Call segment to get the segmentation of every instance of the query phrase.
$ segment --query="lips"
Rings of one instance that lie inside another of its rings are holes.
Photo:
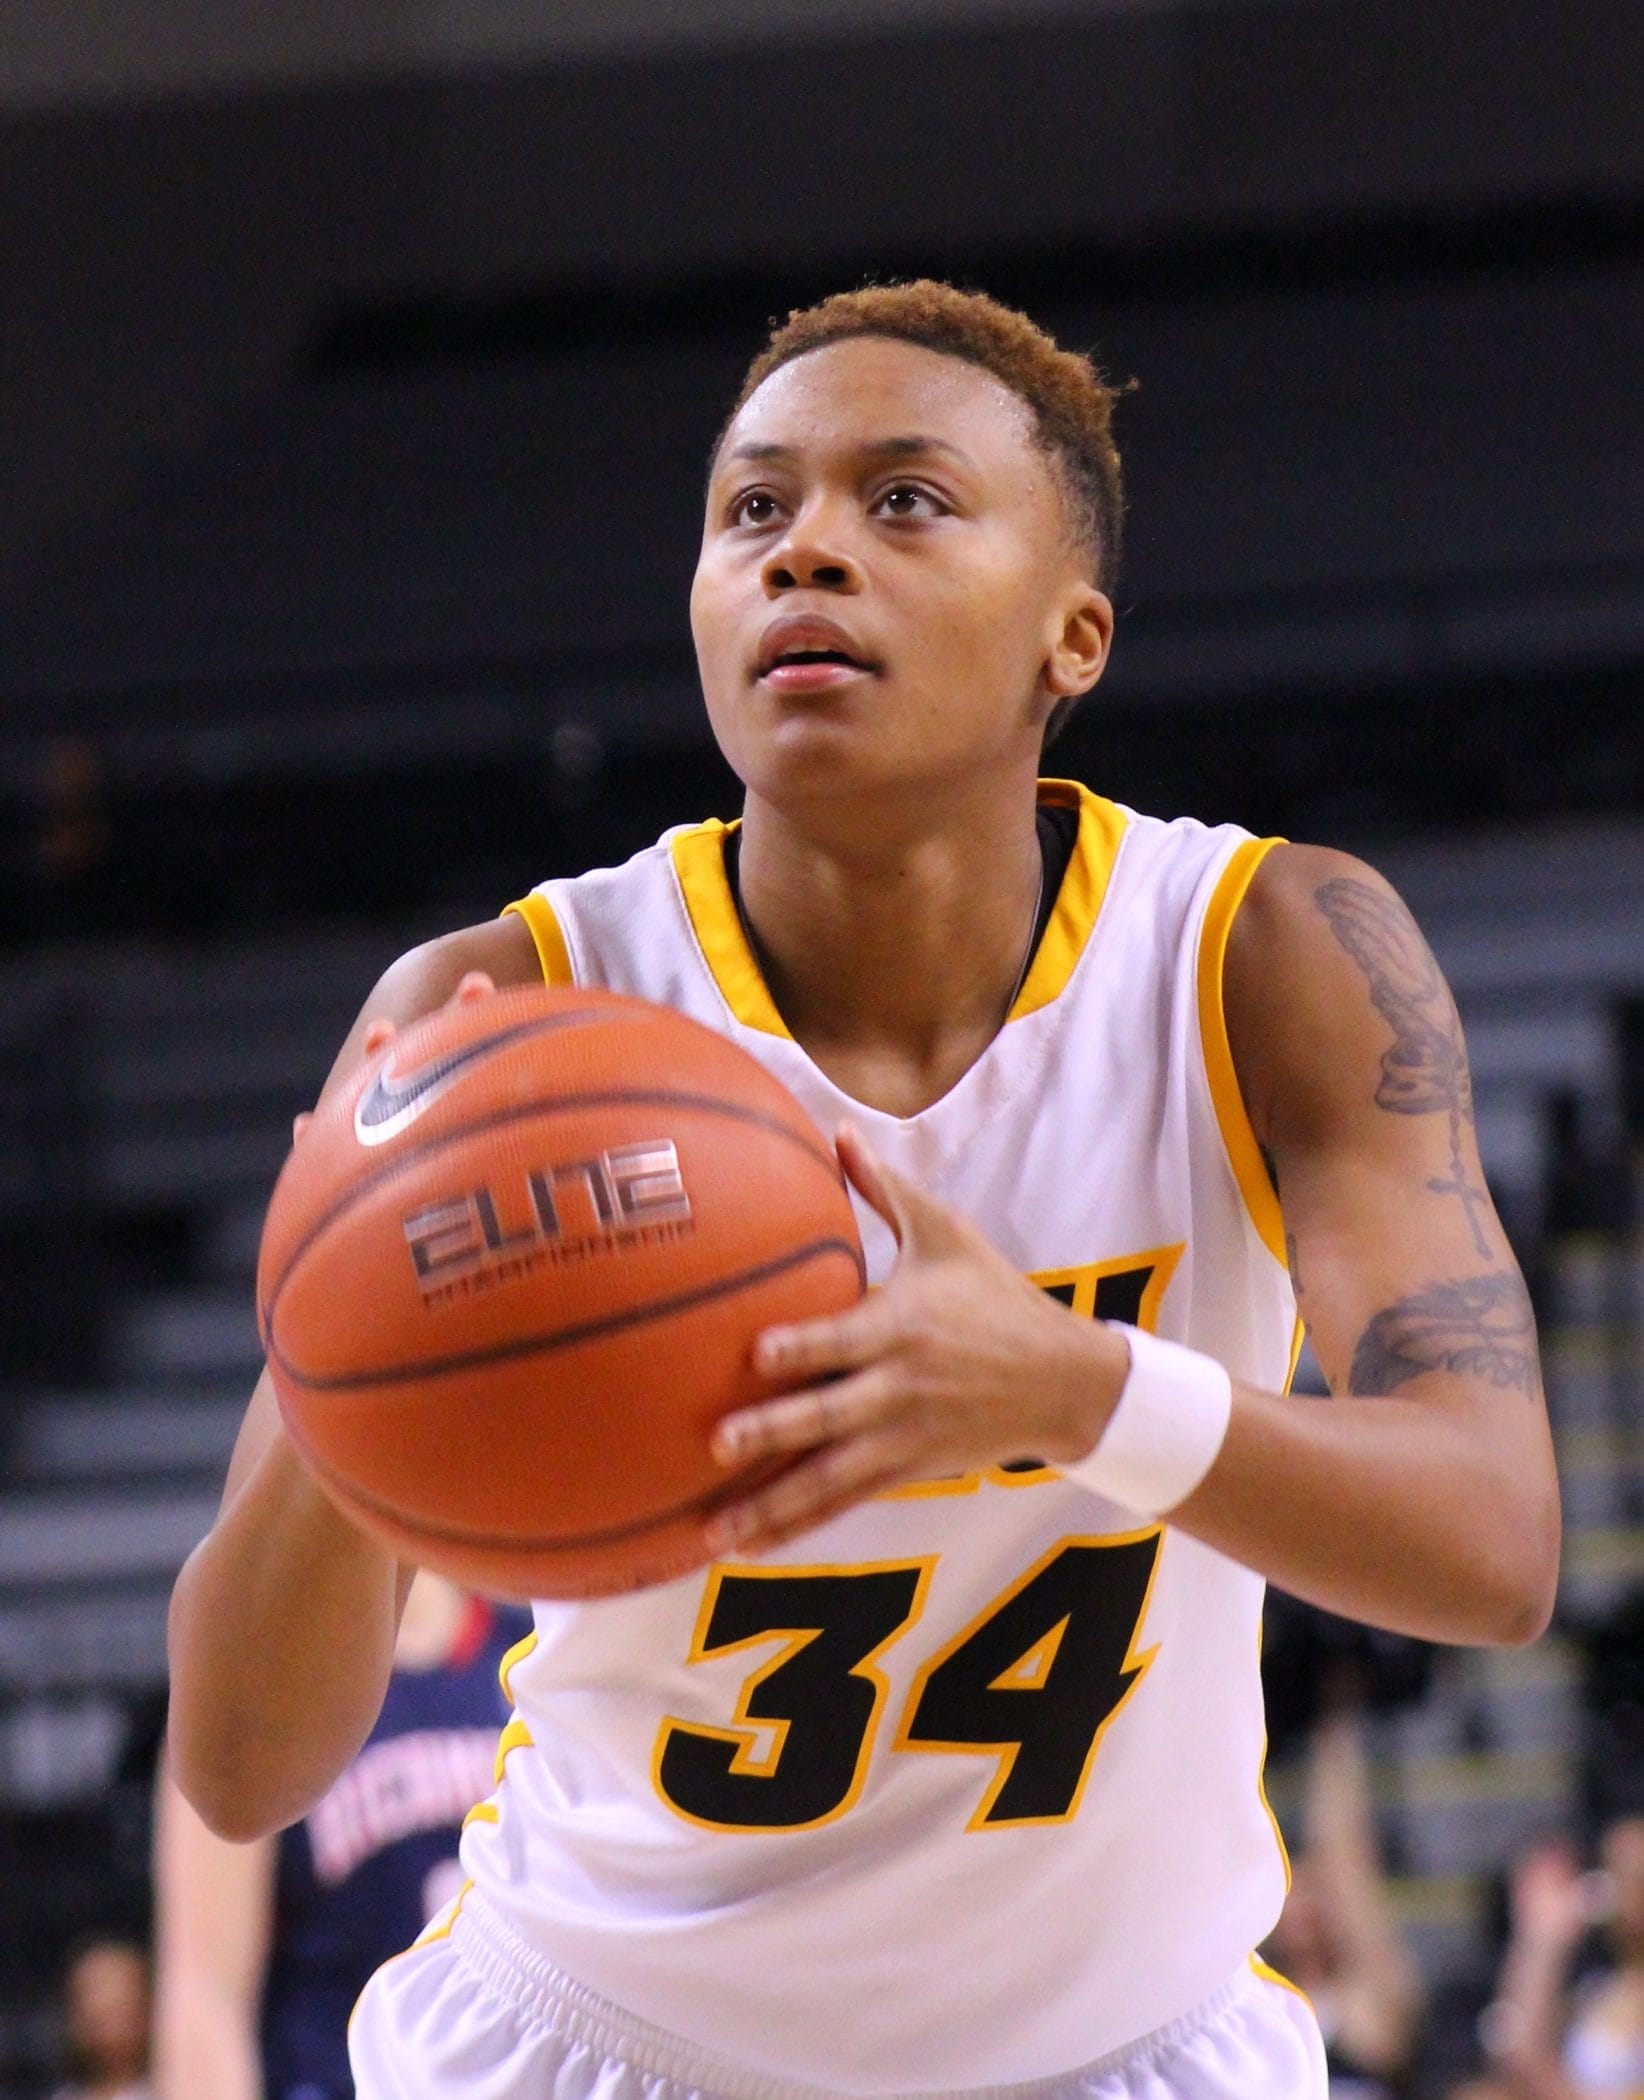
[[[754,675],[786,688],[818,686],[837,682],[848,677],[872,673],[877,669],[846,629],[834,621],[818,616],[787,616],[772,622],[762,635]]]

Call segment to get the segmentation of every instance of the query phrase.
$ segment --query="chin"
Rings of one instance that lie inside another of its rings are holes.
[[[804,723],[789,725],[763,743],[757,757],[744,751],[738,770],[749,790],[774,803],[836,798],[910,787],[923,777],[929,766],[925,754],[892,751],[857,731],[848,734],[840,725]]]
[[[818,708],[788,711],[774,720],[735,724],[735,733],[726,735],[724,722],[710,709],[710,722],[723,757],[749,791],[769,800],[890,784],[909,775],[918,765],[918,756],[887,749],[881,726]]]

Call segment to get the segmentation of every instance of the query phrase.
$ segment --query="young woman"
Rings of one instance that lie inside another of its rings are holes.
[[[466,1812],[491,1789],[498,1733],[508,1716],[498,1677],[507,1649],[522,1631],[517,1613],[502,1614],[426,1570],[412,1584],[398,1628],[393,1669],[381,1711],[362,1750],[298,1824],[247,1843],[226,1843],[198,1819],[162,1764],[156,1799],[154,2084],[159,2100],[352,2100],[345,2031],[355,1999],[376,1966],[407,1945],[461,1885],[457,1841]]]
[[[792,318],[755,362],[714,455],[691,612],[709,719],[747,794],[738,827],[699,826],[403,958],[370,996],[336,1071],[442,1001],[548,975],[669,1001],[740,1040],[836,1130],[878,1289],[847,1315],[760,1338],[760,1360],[795,1390],[720,1425],[721,1457],[798,1453],[800,1462],[706,1527],[708,1571],[625,1599],[539,1608],[500,1791],[463,1844],[472,1892],[365,1992],[352,2030],[356,2080],[369,2100],[541,2095],[658,2100],[1032,2091],[1044,2100],[1323,2095],[1319,2034],[1303,1999],[1250,1956],[1280,1910],[1286,1866],[1263,1796],[1257,1646],[1263,1576],[1331,1608],[1443,1641],[1524,1642],[1545,1624],[1556,1578],[1558,1507],[1527,1295],[1481,1181],[1456,1010],[1410,916],[1372,870],[1339,854],[1133,814],[1077,786],[1037,781],[1044,737],[1104,670],[1121,503],[1108,390],[1090,366],[988,299],[924,283],[845,295]],[[382,1697],[403,1573],[332,1511],[294,1460],[265,1382],[252,1404],[216,1525],[180,1577],[173,1609],[172,1751],[179,1781],[209,1823],[248,1837],[301,1813],[353,1751]],[[1336,1400],[1287,1399],[1301,1303]]]

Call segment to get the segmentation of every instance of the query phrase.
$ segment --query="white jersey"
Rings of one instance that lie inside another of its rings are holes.
[[[516,1714],[502,1741],[497,1794],[469,1822],[462,1857],[483,1905],[542,1960],[659,2027],[774,2077],[856,2095],[1046,2080],[1175,2020],[1219,1988],[1275,1922],[1287,1880],[1282,1846],[1262,1790],[1261,1579],[1181,1533],[1136,1519],[1041,1465],[885,1494],[755,1562],[727,1562],[635,1595],[535,1608],[536,1630],[506,1670]],[[663,1001],[733,1038],[789,1086],[825,1131],[851,1115],[889,1164],[976,1221],[1010,1260],[1081,1315],[1126,1318],[1207,1353],[1259,1388],[1285,1387],[1299,1338],[1278,1210],[1242,1106],[1222,1020],[1221,964],[1230,922],[1266,843],[1234,829],[1142,818],[1068,783],[1043,783],[1041,797],[1079,809],[1077,840],[1037,954],[1002,1031],[945,1097],[903,1120],[845,1098],[785,1030],[748,947],[726,875],[721,824],[677,830],[621,867],[548,884],[521,904],[550,977]],[[858,1206],[871,1279],[884,1279],[895,1253],[882,1221]]]

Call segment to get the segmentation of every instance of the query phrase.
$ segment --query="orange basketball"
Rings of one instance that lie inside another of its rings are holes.
[[[852,1207],[831,1148],[787,1089],[729,1040],[665,1007],[601,992],[531,987],[448,1008],[407,1029],[323,1106],[294,1149],[274,1192],[259,1254],[258,1305],[263,1343],[287,1430],[321,1486],[347,1514],[401,1555],[483,1590],[520,1596],[586,1596],[656,1583],[700,1563],[702,1518],[748,1480],[715,1463],[707,1440],[718,1417],[775,1389],[753,1371],[749,1348],[763,1326],[841,1309],[860,1297],[865,1271]]]

